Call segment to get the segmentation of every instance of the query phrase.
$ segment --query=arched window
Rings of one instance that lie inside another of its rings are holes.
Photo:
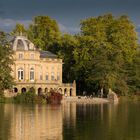
[[[24,78],[24,72],[22,68],[18,69],[18,78],[19,80],[23,80]]]
[[[18,90],[15,86],[14,91],[16,94],[18,91]]]
[[[26,88],[23,87],[21,90],[21,93],[25,93],[26,92]]]
[[[45,93],[48,93],[48,88],[45,88]]]
[[[33,81],[34,81],[34,68],[31,68],[30,71],[30,80]]]
[[[23,41],[24,40],[18,39],[17,46],[17,50],[24,50],[24,46],[25,48]]]

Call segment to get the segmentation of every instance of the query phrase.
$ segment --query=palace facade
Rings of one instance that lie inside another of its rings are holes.
[[[58,91],[59,92],[64,95],[71,96],[76,96],[76,85],[75,81],[72,83],[63,83],[62,80],[62,66],[63,64],[62,59],[60,59],[54,54],[48,51],[43,51],[38,48],[30,41],[25,37],[23,36],[16,36],[11,42],[11,46],[13,50],[14,54],[13,55],[14,63],[12,66],[12,76],[14,77],[15,81],[15,85],[13,88],[12,93],[20,93],[35,90],[36,95],[37,94],[43,94],[47,93],[52,90]]]

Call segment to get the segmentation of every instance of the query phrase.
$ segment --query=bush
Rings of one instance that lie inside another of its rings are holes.
[[[53,91],[52,90],[49,94],[49,96],[47,98],[48,103],[51,103],[60,104],[62,99],[62,95],[60,93]]]
[[[47,103],[46,97],[45,99],[44,96],[36,96],[36,98],[35,102],[39,104],[42,104]]]
[[[35,103],[36,99],[37,94],[36,96],[36,94],[32,92],[33,93],[27,92],[23,93],[19,94],[18,92],[17,96],[14,97],[14,102],[19,103]]]
[[[14,102],[17,103],[36,103],[40,104],[45,103],[47,102],[45,98],[43,97],[45,96],[39,96],[34,93],[36,92],[29,92],[31,91],[23,93],[18,93],[17,96],[14,97]]]

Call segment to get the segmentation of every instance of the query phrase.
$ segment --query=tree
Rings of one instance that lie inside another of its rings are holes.
[[[91,71],[93,67],[92,63],[94,62],[92,61],[95,55],[95,50],[94,52],[96,45],[95,47],[94,40],[92,37],[88,36],[76,36],[76,37],[79,42],[77,46],[76,47],[73,52],[74,56],[75,63],[74,64],[74,68],[75,78],[77,82],[77,90],[79,94],[83,91],[88,91],[89,94],[93,89],[94,85],[92,81],[89,82],[89,84],[87,80],[86,80]]]
[[[61,41],[61,45],[59,47],[58,55],[61,59],[62,57],[63,63],[64,61],[63,68],[63,78],[64,82],[73,82],[73,81],[75,78],[74,71],[74,67],[73,67],[75,63],[74,59],[74,55],[73,54],[74,50],[78,44],[78,39],[77,41],[76,37],[73,36],[68,34],[64,34],[63,36],[62,34]]]
[[[103,88],[107,90],[110,88],[120,93],[124,93],[127,92],[127,77],[124,66],[127,62],[132,62],[134,56],[135,56],[138,45],[138,39],[136,31],[134,26],[127,16],[122,16],[117,18],[112,16],[111,14],[107,14],[107,15],[85,19],[85,20],[81,21],[81,33],[78,38],[80,43],[79,47],[75,49],[74,53],[74,57],[76,62],[75,66],[77,75],[82,71],[84,74],[83,73],[83,78],[77,78],[81,80],[83,84],[83,80],[87,88],[91,89],[91,86],[96,86],[100,91],[102,87]],[[120,85],[121,82],[121,87]]]
[[[123,57],[126,61],[131,59],[132,61],[133,56],[135,53],[138,46],[138,39],[137,34],[135,30],[135,26],[133,24],[129,19],[127,16],[122,16],[118,18],[113,17],[111,14],[107,14],[107,15],[96,17],[98,18],[89,18],[81,22],[81,34],[84,36],[89,36],[93,37],[96,42],[98,42],[98,47],[100,47],[103,45],[101,44],[107,45],[115,51],[116,50],[120,49],[123,56]]]
[[[11,70],[12,72],[11,65],[13,64],[12,55],[12,50],[11,50],[7,40],[6,35],[4,32],[0,32],[0,92],[2,92],[6,89],[8,89],[12,87],[13,83],[13,79],[11,75]]]
[[[14,35],[27,35],[27,32],[23,24],[18,23],[18,25],[17,23],[11,34]]]
[[[139,94],[138,93],[140,94],[140,83],[139,85],[140,81],[140,49],[138,49],[137,52],[136,56],[134,58],[132,63],[127,63],[126,66],[127,73],[128,77],[127,79],[127,83],[129,87],[131,95],[133,93]]]
[[[38,16],[33,19],[33,23],[29,26],[28,32],[28,36],[30,40],[34,42],[36,46],[37,46],[44,50],[53,50],[51,51],[55,52],[58,46],[60,39],[60,33],[59,28],[56,21],[47,16]]]

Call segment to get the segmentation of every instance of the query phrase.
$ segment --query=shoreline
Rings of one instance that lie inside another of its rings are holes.
[[[93,104],[97,104],[110,103],[111,101],[109,99],[105,98],[100,98],[96,97],[90,98],[86,98],[82,96],[77,96],[75,97],[65,97],[62,99],[62,103],[69,102],[82,103]]]

